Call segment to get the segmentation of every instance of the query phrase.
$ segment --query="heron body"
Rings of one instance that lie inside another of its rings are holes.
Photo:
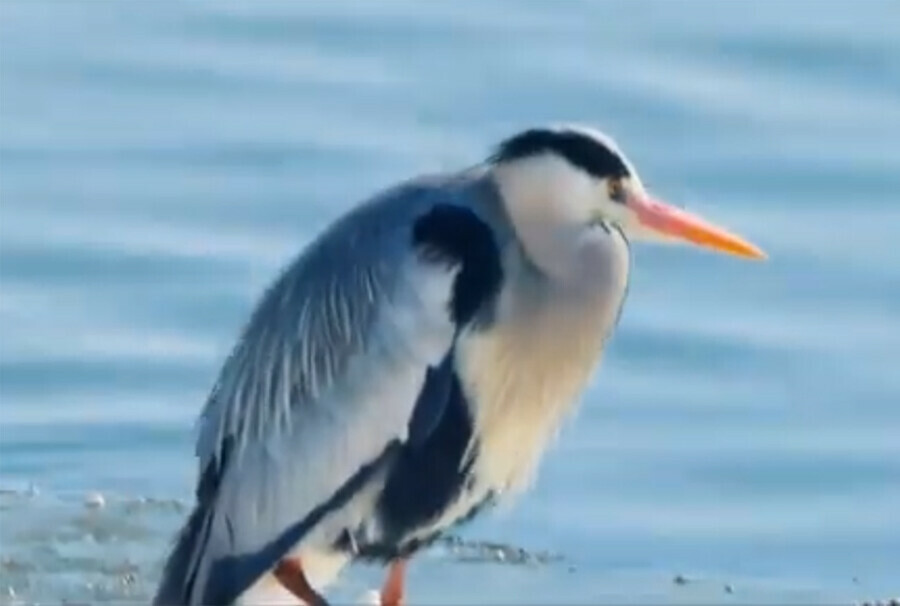
[[[532,129],[506,140],[486,163],[459,173],[417,178],[392,187],[353,209],[312,242],[262,298],[221,373],[202,415],[197,450],[200,466],[196,506],[171,553],[155,601],[160,604],[223,604],[252,601],[259,587],[279,584],[306,601],[322,601],[319,592],[345,564],[357,558],[402,562],[441,533],[529,483],[544,450],[583,391],[618,318],[627,288],[629,264],[628,230],[643,236],[654,231],[747,256],[761,256],[758,250],[736,237],[649,199],[634,169],[608,137],[580,127]]]

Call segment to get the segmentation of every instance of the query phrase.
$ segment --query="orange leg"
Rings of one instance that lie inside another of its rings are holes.
[[[389,571],[380,595],[381,606],[400,606],[404,603],[405,583],[405,573],[407,560],[403,558],[392,561]]]
[[[274,576],[281,584],[286,589],[309,606],[327,606],[326,600],[318,593],[310,585],[303,570],[301,562],[299,558],[287,558],[280,561],[274,571]]]

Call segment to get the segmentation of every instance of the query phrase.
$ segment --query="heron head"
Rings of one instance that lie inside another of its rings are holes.
[[[766,255],[757,247],[740,237],[699,217],[654,198],[645,189],[635,169],[611,138],[595,130],[572,125],[526,130],[502,142],[491,159],[513,223],[526,229],[539,224],[570,229],[570,237],[574,230],[611,224],[618,227],[631,241],[680,241],[738,256],[759,259]]]

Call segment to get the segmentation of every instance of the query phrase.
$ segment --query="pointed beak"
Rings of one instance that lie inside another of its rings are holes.
[[[701,218],[641,193],[628,197],[627,205],[636,215],[642,227],[665,237],[686,241],[699,246],[742,257],[754,259],[764,259],[768,257],[761,249],[742,238],[708,222]]]

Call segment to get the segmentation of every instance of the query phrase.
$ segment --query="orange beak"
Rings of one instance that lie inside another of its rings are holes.
[[[652,198],[644,194],[639,194],[628,197],[627,206],[634,211],[639,221],[643,227],[668,237],[672,237],[714,250],[751,259],[764,259],[768,256],[759,248],[742,238],[710,223],[699,217]]]

